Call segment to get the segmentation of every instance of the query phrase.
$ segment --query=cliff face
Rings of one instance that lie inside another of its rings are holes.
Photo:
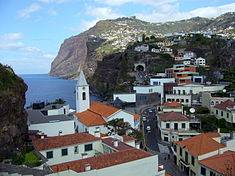
[[[27,115],[24,109],[25,101],[25,93],[27,89],[27,85],[23,81],[23,80],[16,75],[11,68],[4,66],[0,64],[0,121],[1,119],[0,128],[0,160],[8,157],[12,155],[16,151],[21,149],[24,145],[24,135],[27,131]]]

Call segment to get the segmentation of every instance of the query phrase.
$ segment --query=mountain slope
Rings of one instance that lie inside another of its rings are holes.
[[[98,22],[95,26],[84,32],[76,36],[71,37],[65,40],[61,46],[58,54],[52,63],[51,68],[50,75],[63,77],[68,78],[72,78],[76,76],[80,65],[81,65],[86,75],[91,76],[93,75],[97,67],[97,61],[102,60],[104,56],[110,54],[121,51],[124,51],[129,43],[135,41],[137,37],[143,34],[150,35],[160,36],[164,34],[176,32],[187,32],[203,30],[205,31],[210,30],[216,29],[217,30],[226,29],[229,27],[235,27],[234,20],[235,22],[235,13],[227,13],[216,18],[212,19],[197,17],[186,20],[176,21],[177,22],[157,23],[151,23],[139,20],[134,17],[126,18],[120,18],[113,20],[103,20]]]

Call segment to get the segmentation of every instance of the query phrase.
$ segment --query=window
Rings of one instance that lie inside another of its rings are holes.
[[[189,101],[189,99],[186,99],[186,103],[190,102]]]
[[[179,89],[178,92],[179,96],[181,93],[181,91]]]
[[[78,146],[75,146],[74,149],[74,154],[75,154],[79,153]]]
[[[221,111],[221,116],[223,116],[223,111]]]
[[[149,89],[149,93],[152,93],[153,91],[153,89]]]
[[[184,103],[184,99],[181,99],[181,102]]]
[[[185,162],[188,163],[188,152],[185,151]]]
[[[185,123],[182,123],[182,128],[185,128]]]
[[[211,101],[211,105],[214,106],[214,101]]]
[[[216,110],[216,114],[218,115],[218,110]]]
[[[180,138],[179,137],[179,141],[182,141],[184,139]]]
[[[182,156],[182,148],[180,146],[180,156]]]
[[[164,136],[164,141],[167,142],[168,142],[168,137]]]
[[[166,128],[170,128],[170,123],[166,123]]]
[[[174,123],[174,129],[177,130],[178,130],[178,123]]]
[[[53,151],[50,151],[46,152],[46,158],[49,159],[53,158]]]
[[[93,148],[92,144],[86,144],[85,147],[85,151],[89,151],[93,150]]]
[[[216,176],[216,174],[214,172],[210,171],[210,176]]]
[[[194,167],[195,163],[195,159],[194,156],[191,156],[191,163]]]
[[[229,113],[227,113],[227,118],[229,118]]]
[[[205,175],[204,176],[206,175],[206,169],[203,167],[201,167],[201,175]]]
[[[82,94],[82,100],[86,100],[86,93],[84,91]]]
[[[68,155],[68,149],[66,148],[67,149],[62,149],[61,152],[62,156],[64,156]]]

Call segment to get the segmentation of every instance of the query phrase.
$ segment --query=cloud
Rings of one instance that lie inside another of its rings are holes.
[[[41,9],[41,5],[37,3],[33,3],[31,4],[25,8],[19,11],[18,14],[20,18],[29,18],[31,14],[40,10]]]
[[[20,55],[28,56],[32,56],[36,58],[49,59],[53,59],[55,55],[50,54],[43,51],[39,48],[34,46],[31,46],[24,44],[23,39],[23,34],[21,33],[5,33],[7,34],[0,35],[0,51],[15,52]]]
[[[179,20],[186,19],[199,16],[200,17],[208,17],[206,18],[216,17],[223,14],[227,12],[231,12],[235,11],[235,3],[228,4],[220,6],[212,7],[205,7],[196,9],[186,12],[179,11],[179,3],[174,4],[170,3],[169,4],[165,4],[161,6],[159,6],[149,13],[136,13],[135,16],[140,19],[151,22],[162,22]]]
[[[54,9],[49,9],[48,12],[49,15],[56,16],[58,14],[56,10]]]
[[[0,35],[0,41],[8,42],[11,41],[15,41],[19,40],[23,38],[23,34],[21,33],[5,33],[7,34]]]
[[[82,30],[86,30],[90,28],[95,25],[98,21],[103,20],[110,19],[114,19],[124,15],[113,10],[112,8],[108,7],[98,7],[88,6],[85,13],[88,16],[92,17],[94,19],[90,20],[82,20],[80,25],[79,27],[75,27],[71,28],[71,31],[78,32]]]

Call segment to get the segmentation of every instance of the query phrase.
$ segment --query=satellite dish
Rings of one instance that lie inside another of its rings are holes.
[[[224,92],[222,93],[226,93],[226,89],[221,90]]]
[[[190,110],[188,110],[192,113],[195,113],[195,108],[190,108]]]

